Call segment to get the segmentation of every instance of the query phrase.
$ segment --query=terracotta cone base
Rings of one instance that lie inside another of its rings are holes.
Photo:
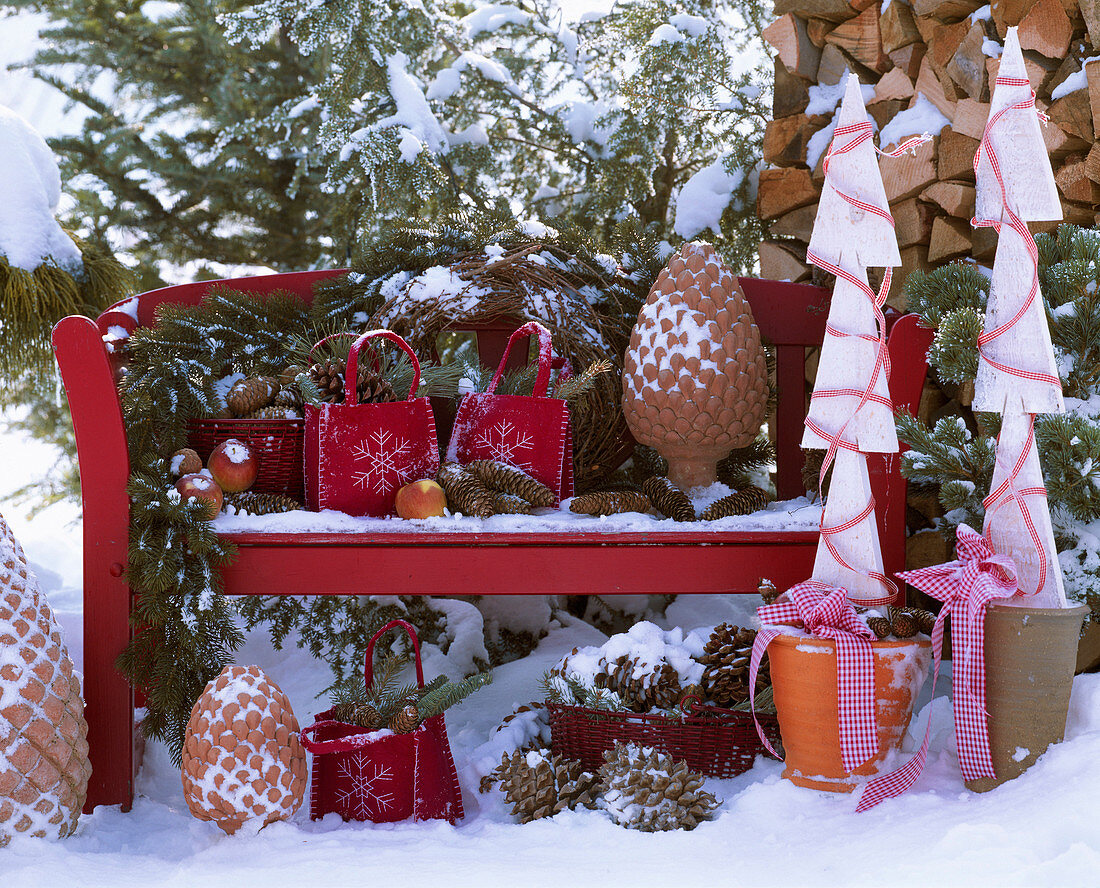
[[[914,700],[929,670],[931,659],[931,642],[927,639],[872,642],[875,668],[876,719],[878,731],[879,754],[852,772],[846,771],[842,764],[839,736],[835,641],[779,635],[768,647],[775,702],[786,758],[786,767],[782,776],[801,787],[838,792],[850,792],[877,773],[890,752],[899,748],[908,728]]]
[[[702,451],[698,448],[673,448],[657,446],[657,450],[669,463],[668,478],[676,487],[685,492],[695,487],[707,487],[717,482],[717,462],[726,454],[722,453],[715,454]]]
[[[984,792],[1020,775],[1051,745],[1063,740],[1081,625],[1089,609],[1084,606],[1065,608],[1033,608],[989,605],[985,621],[986,701],[992,761],[997,777],[966,781],[966,786],[976,792]]]

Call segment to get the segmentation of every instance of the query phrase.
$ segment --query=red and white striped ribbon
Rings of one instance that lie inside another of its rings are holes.
[[[964,524],[957,528],[956,561],[897,574],[900,578],[944,603],[935,623],[932,635],[934,666],[932,691],[933,697],[941,661],[944,619],[951,617],[953,656],[953,708],[961,772],[966,780],[995,776],[990,752],[987,720],[984,648],[984,624],[986,608],[991,600],[1013,596],[1017,588],[1016,569],[1010,558],[996,554],[985,538]],[[874,779],[865,786],[856,811],[868,810],[884,800],[904,793],[921,774],[928,753],[932,721],[930,716],[921,748],[905,765],[891,773]]]
[[[992,330],[984,331],[978,338],[979,357],[999,371],[1015,377],[1042,382],[1061,388],[1061,381],[1052,375],[1013,367],[990,358],[985,346],[1006,333],[1019,323],[1037,299],[1039,291],[1037,246],[1026,224],[1015,212],[1009,202],[999,158],[992,144],[991,134],[1006,112],[1033,110],[1044,122],[1047,118],[1034,107],[1035,94],[1028,79],[998,76],[994,85],[1029,87],[1030,95],[1028,99],[1002,109],[987,122],[974,162],[976,175],[983,155],[987,156],[1000,191],[1003,210],[1009,216],[1009,225],[1022,239],[1032,263],[1032,275],[1028,296],[1012,318]],[[1018,488],[1016,483],[1034,440],[1034,415],[1030,413],[1027,440],[1008,477],[984,499],[983,506],[991,516],[1010,502],[1018,507],[1039,558],[1040,567],[1037,592],[1045,585],[1047,572],[1045,547],[1024,500],[1026,496],[1046,496],[1045,487]],[[975,218],[971,220],[974,227],[992,227],[999,235],[1003,220]],[[991,537],[987,529],[986,537],[991,546]],[[992,524],[987,518],[986,527],[991,529]]]
[[[809,579],[792,587],[776,603],[758,608],[757,614],[765,626],[757,633],[750,659],[750,702],[758,735],[767,749],[777,758],[781,758],[765,736],[756,718],[754,702],[756,679],[761,659],[769,643],[784,631],[767,624],[800,625],[813,636],[834,639],[836,647],[839,727],[842,762],[846,770],[853,771],[878,753],[878,741],[875,717],[874,666],[870,642],[876,636],[857,615],[844,589]]]
[[[885,332],[885,320],[882,310],[892,281],[892,268],[887,267],[878,294],[867,285],[863,269],[856,272],[840,267],[808,249],[807,260],[840,279],[846,280],[868,297],[873,309],[878,335],[840,331],[830,324],[826,324],[826,334],[838,338],[852,337],[876,343],[876,361],[865,389],[829,389],[815,388],[810,400],[843,397],[859,397],[859,403],[837,432],[829,433],[808,416],[804,424],[815,434],[830,442],[819,475],[819,481],[822,485],[839,447],[858,453],[858,445],[843,439],[847,426],[865,404],[875,403],[893,407],[889,399],[877,394],[875,390],[880,374],[889,382],[890,367]],[[893,228],[894,222],[888,208],[869,203],[843,191],[828,176],[831,159],[850,152],[872,139],[873,131],[869,120],[836,128],[823,166],[827,184],[849,205],[881,218]],[[897,594],[897,586],[881,572],[864,570],[850,565],[839,551],[833,538],[853,528],[873,513],[875,503],[872,497],[863,511],[855,518],[836,526],[826,526],[824,512],[819,527],[822,540],[833,558],[841,567],[876,581],[885,591],[883,598],[861,599],[861,603],[871,605],[893,603]],[[876,153],[889,157],[898,157],[913,150],[931,137],[926,134],[908,139],[891,152],[884,152],[875,147]]]

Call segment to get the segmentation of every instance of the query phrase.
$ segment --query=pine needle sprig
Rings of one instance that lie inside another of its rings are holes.
[[[553,392],[553,397],[568,401],[576,401],[593,389],[596,377],[613,369],[612,363],[607,360],[598,360],[589,365],[582,373],[564,380],[559,381]]]

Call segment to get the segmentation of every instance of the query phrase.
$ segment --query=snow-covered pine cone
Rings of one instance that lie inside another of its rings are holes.
[[[87,730],[79,683],[56,621],[19,544],[0,515],[0,848],[14,836],[64,837],[73,833],[85,800],[91,768],[88,758]]]
[[[701,821],[710,819],[719,804],[714,796],[703,789],[705,778],[700,774],[691,772],[686,763],[674,761],[671,756],[650,749],[616,742],[614,748],[603,753],[606,763],[599,771],[605,785],[604,808],[615,822],[627,828],[650,832],[678,829],[692,830]]]

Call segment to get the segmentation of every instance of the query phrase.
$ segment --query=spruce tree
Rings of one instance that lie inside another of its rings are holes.
[[[298,0],[199,0],[158,16],[129,0],[6,0],[14,6],[44,10],[58,23],[47,35],[57,45],[38,54],[33,68],[92,113],[79,137],[55,142],[70,166],[88,173],[78,210],[88,229],[100,237],[126,233],[143,260],[266,264],[279,269],[345,261],[351,242],[368,243],[386,221],[435,218],[454,209],[510,210],[524,217],[569,218],[599,237],[627,218],[671,240],[710,232],[734,265],[750,269],[760,229],[752,211],[752,170],[759,155],[769,71],[745,59],[764,60],[760,31],[767,15],[759,0],[637,0],[570,22],[557,0],[531,0],[513,5],[446,0],[305,4]],[[115,99],[103,99],[91,84],[104,73],[117,83]]]

